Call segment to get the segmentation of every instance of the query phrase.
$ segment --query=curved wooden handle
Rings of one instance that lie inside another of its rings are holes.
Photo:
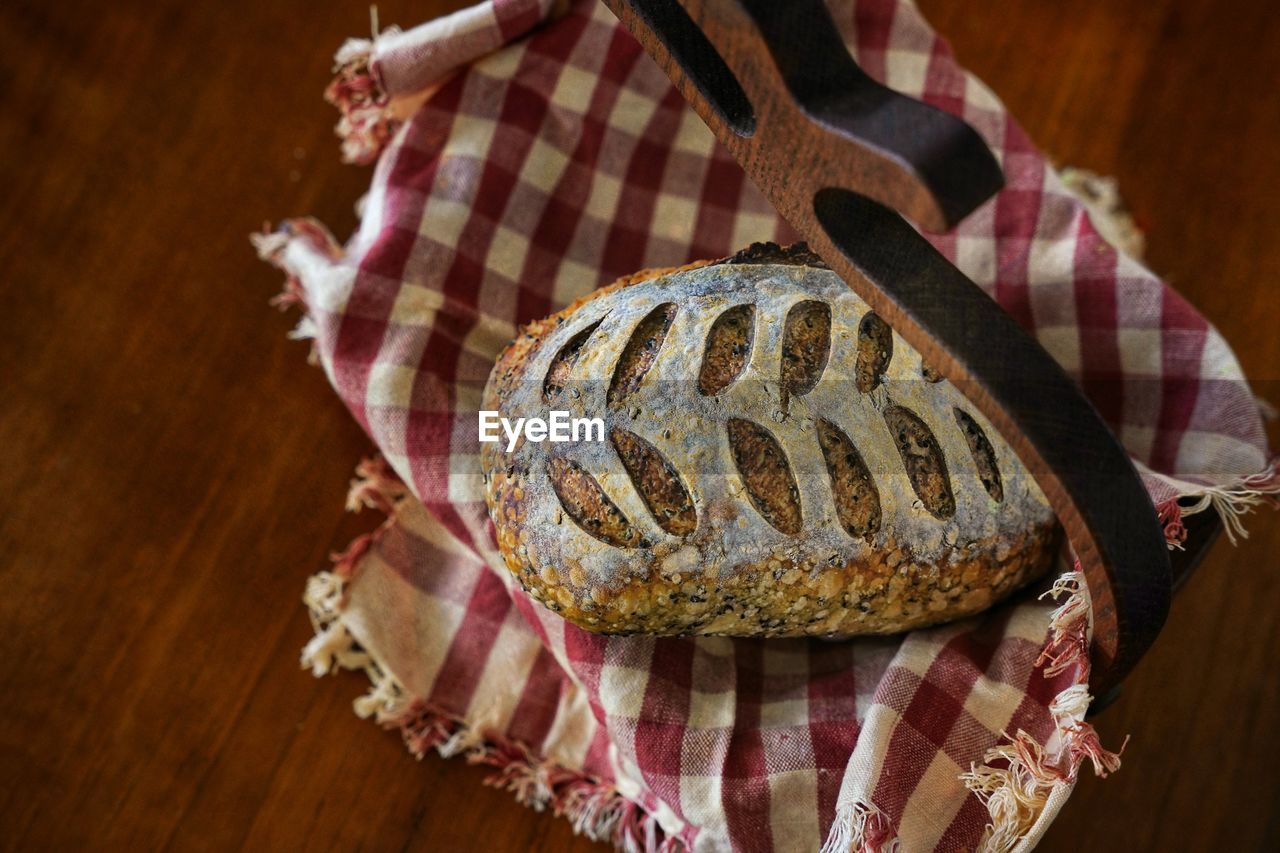
[[[962,121],[872,82],[852,61],[822,0],[604,0],[670,77],[774,206],[867,303],[979,408],[1012,447],[1044,490],[1079,558],[1093,602],[1092,690],[1098,695],[1119,682],[1149,647],[1166,619],[1171,592],[1167,548],[1154,509],[1129,458],[1091,404],[1058,364],[977,286],[934,249],[895,210],[929,230],[950,228],[1002,186],[1001,172],[982,140]]]

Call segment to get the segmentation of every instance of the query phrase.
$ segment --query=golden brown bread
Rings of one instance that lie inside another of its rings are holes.
[[[1040,490],[993,429],[948,382],[939,382],[909,347],[810,252],[761,244],[723,262],[635,274],[524,330],[501,355],[486,387],[483,407],[509,418],[545,417],[552,408],[604,420],[604,442],[554,443],[523,440],[509,453],[504,442],[481,444],[487,501],[507,567],[534,598],[587,630],[615,633],[770,635],[887,633],[931,624],[980,611],[1045,570],[1056,548],[1056,523]]]

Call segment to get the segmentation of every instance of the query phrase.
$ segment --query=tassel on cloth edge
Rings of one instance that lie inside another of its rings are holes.
[[[1054,792],[1062,786],[1073,786],[1086,758],[1100,778],[1121,768],[1120,756],[1128,742],[1128,737],[1116,753],[1102,747],[1096,730],[1084,718],[1092,699],[1087,684],[1089,669],[1088,649],[1092,634],[1092,607],[1084,577],[1078,566],[1057,579],[1045,596],[1066,599],[1050,616],[1049,638],[1036,665],[1044,665],[1045,678],[1074,669],[1076,683],[1060,692],[1049,706],[1057,729],[1046,747],[1022,730],[986,752],[981,766],[975,764],[959,778],[987,805],[991,820],[978,849],[986,853],[1009,853],[1020,849]]]
[[[819,853],[901,853],[901,842],[896,838],[891,821],[882,811],[870,803],[856,801],[841,810],[832,826]]]
[[[334,564],[333,573],[345,582],[352,579],[359,564],[394,522],[399,505],[409,493],[408,487],[394,471],[381,454],[361,461],[356,467],[356,476],[351,482],[345,505],[348,512],[359,512],[366,507],[380,511],[387,517],[375,530],[356,537],[344,551],[330,554]]]
[[[334,52],[333,78],[324,91],[324,99],[341,113],[334,131],[341,141],[342,161],[357,165],[368,165],[376,161],[400,127],[454,67],[500,45],[500,37],[496,31],[477,51],[461,34],[472,28],[490,23],[491,10],[481,3],[426,22],[406,32],[395,26],[379,31],[376,5],[371,7],[371,38],[349,38]],[[387,57],[393,67],[390,81],[384,77],[381,60]],[[473,48],[453,58],[459,47],[453,41]]]
[[[336,131],[341,140],[344,161],[366,165],[376,160],[400,128],[426,99],[457,69],[474,62],[522,36],[543,21],[568,12],[569,0],[486,0],[430,20],[404,32],[395,26],[379,31],[375,5],[372,9],[371,39],[349,38],[334,55],[334,77],[325,92],[325,98],[341,111]]]
[[[390,110],[391,99],[376,76],[373,60],[376,32],[373,40],[349,38],[335,54],[332,80],[324,91],[324,99],[339,110],[340,117],[334,131],[341,140],[343,162],[364,165],[374,162],[393,135],[399,123]]]
[[[313,310],[303,278],[309,276],[312,281],[321,281],[325,269],[331,267],[345,255],[344,251],[331,234],[319,221],[307,216],[283,221],[275,230],[265,223],[261,232],[250,234],[249,239],[260,259],[269,263],[284,273],[285,279],[281,292],[268,303],[282,311],[297,307],[303,315],[289,337],[296,340],[315,339],[317,331]],[[313,345],[308,361],[313,364],[318,363],[318,353]]]
[[[1187,532],[1183,520],[1183,512],[1178,498],[1172,498],[1157,505],[1156,509],[1159,522],[1164,532],[1166,543],[1170,549],[1183,550],[1187,536]]]
[[[364,558],[395,521],[397,509],[408,493],[407,487],[380,454],[359,463],[349,489],[346,504],[348,511],[357,512],[365,506],[382,511],[386,517],[374,530],[356,537],[344,551],[331,554],[332,570],[318,573],[308,580],[303,597],[315,634],[301,652],[301,665],[318,677],[344,669],[365,669],[377,686],[383,682],[383,674],[343,624],[340,615],[346,604],[346,590]]]
[[[376,719],[385,728],[399,730],[409,751],[420,761],[431,748],[446,758],[462,754],[468,762],[494,769],[483,783],[513,793],[517,802],[540,812],[550,809],[555,816],[568,818],[575,832],[599,842],[612,842],[618,849],[651,853],[676,853],[687,849],[687,841],[679,836],[667,836],[652,813],[619,792],[612,784],[537,756],[527,745],[499,735],[484,734],[459,719],[418,699],[395,714],[389,710],[377,712]]]
[[[1238,484],[1228,487],[1206,487],[1183,497],[1198,498],[1192,505],[1179,507],[1182,516],[1193,514],[1212,507],[1222,519],[1229,541],[1234,545],[1241,539],[1247,539],[1249,534],[1243,523],[1243,516],[1248,515],[1259,505],[1280,506],[1280,475],[1274,462],[1270,469],[1242,480]]]
[[[399,505],[410,494],[407,486],[380,453],[357,464],[355,477],[351,481],[345,504],[347,511],[355,513],[366,507],[381,511],[386,519],[372,531],[356,537],[344,551],[330,555],[334,565],[333,573],[345,582],[353,579],[359,564],[365,556],[395,522]],[[339,609],[345,606],[346,601],[343,597],[339,603]]]
[[[320,572],[308,579],[303,598],[313,627],[314,635],[301,652],[300,661],[302,668],[310,670],[314,676],[319,677],[336,672],[340,669],[363,669],[371,665],[369,657],[358,645],[339,617],[347,580],[334,572]]]
[[[398,506],[409,495],[409,488],[380,453],[357,464],[356,475],[351,482],[345,506],[349,512],[358,512],[365,507],[378,510],[389,517],[393,516]]]
[[[1225,484],[1207,485],[1183,480],[1151,470],[1140,463],[1135,463],[1144,480],[1148,480],[1148,489],[1153,488],[1153,482],[1164,486],[1164,494],[1174,493],[1172,497],[1159,503],[1156,509],[1162,513],[1161,522],[1166,528],[1166,537],[1174,548],[1168,524],[1171,519],[1179,523],[1182,518],[1213,508],[1222,520],[1229,541],[1235,546],[1240,539],[1248,539],[1248,532],[1244,525],[1243,517],[1252,513],[1255,507],[1265,504],[1280,509],[1280,458],[1275,458],[1261,471]],[[1177,503],[1176,520],[1170,505],[1171,501]]]
[[[1059,175],[1065,187],[1082,202],[1099,234],[1111,245],[1133,258],[1141,260],[1145,256],[1146,240],[1144,230],[1136,221],[1122,199],[1116,178],[1101,175],[1086,169],[1068,166],[1061,169]]]

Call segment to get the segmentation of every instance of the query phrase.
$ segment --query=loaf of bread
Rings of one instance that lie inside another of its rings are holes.
[[[510,451],[506,440],[481,444],[487,501],[505,564],[532,597],[586,630],[595,632],[751,636],[843,635],[899,632],[981,611],[1042,572],[1053,557],[1059,533],[1045,497],[999,435],[957,390],[939,377],[817,257],[803,248],[758,244],[725,261],[633,275],[523,330],[498,360],[485,390],[483,407],[513,422],[558,411],[603,421],[602,440],[554,443],[522,434]]]

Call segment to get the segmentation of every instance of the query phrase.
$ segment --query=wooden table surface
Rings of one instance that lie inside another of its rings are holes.
[[[252,255],[245,237],[265,220],[312,212],[346,235],[369,171],[338,164],[333,111],[319,100],[335,46],[367,30],[366,4],[121,2],[112,4],[11,0],[0,9],[0,730],[0,845],[17,849],[96,847],[602,850],[572,835],[565,822],[518,807],[508,794],[480,787],[483,770],[433,756],[415,763],[393,735],[353,717],[349,702],[366,686],[357,674],[318,680],[298,669],[298,652],[311,633],[299,599],[305,577],[374,519],[343,516],[340,506],[354,462],[371,447],[287,332],[294,320],[266,308],[281,278]],[[1280,20],[1266,0],[1014,0],[922,0],[925,11],[1056,160],[1119,176],[1129,201],[1150,230],[1149,258],[1224,331],[1260,392],[1279,402],[1280,154]],[[1252,518],[1253,538],[1236,549],[1222,543],[1179,597],[1160,642],[1098,725],[1108,745],[1133,735],[1122,772],[1107,781],[1084,780],[1042,850],[1280,850],[1280,676],[1280,519]],[[381,21],[414,24],[458,2],[380,2]]]

